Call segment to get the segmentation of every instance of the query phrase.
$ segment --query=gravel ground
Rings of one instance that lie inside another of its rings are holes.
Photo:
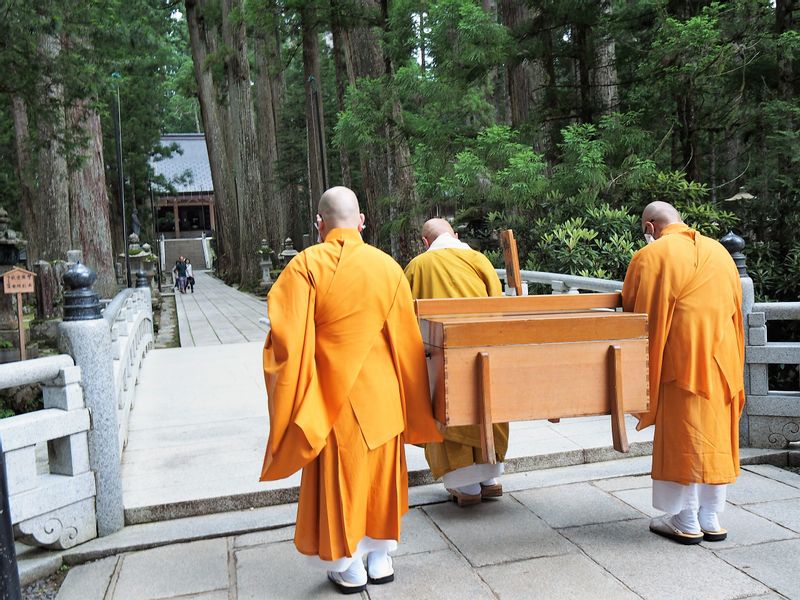
[[[33,583],[22,589],[22,600],[54,600],[68,572],[68,568],[63,568],[54,574],[46,578],[41,579]]]

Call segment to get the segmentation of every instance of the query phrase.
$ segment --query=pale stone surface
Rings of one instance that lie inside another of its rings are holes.
[[[18,415],[0,420],[0,438],[2,438],[4,452],[9,452],[22,447],[32,446],[41,441],[59,438],[89,429],[89,412],[84,409],[69,411],[64,411],[57,409],[44,409],[39,411]]]
[[[294,524],[297,506],[290,504],[244,511],[223,513],[129,526],[109,536],[97,539],[63,553],[65,562],[74,564],[107,556],[117,552],[141,550],[171,543],[185,542],[214,537],[244,534],[269,527],[284,528]]]
[[[66,549],[85,542],[96,537],[97,533],[94,498],[90,497],[71,504],[61,505],[55,510],[40,514],[33,518],[21,521],[17,525],[20,540],[26,543],[54,549]]]
[[[56,600],[103,600],[117,564],[118,558],[115,556],[71,568],[57,595]]]
[[[727,540],[716,542],[703,542],[708,548],[715,551],[720,549],[741,546],[749,546],[766,542],[799,537],[797,533],[750,512],[749,507],[741,508],[728,503],[724,512],[719,517],[721,526],[729,531]]]
[[[746,505],[743,508],[750,512],[754,513],[795,532],[800,533],[800,498],[756,504]]]
[[[447,549],[449,546],[436,527],[421,509],[412,509],[403,517],[402,522],[401,536],[397,551],[393,552],[394,556]]]
[[[613,496],[587,483],[579,483],[514,493],[514,497],[554,528],[568,527],[637,518],[641,517],[639,512]]]
[[[800,488],[800,475],[791,471],[772,465],[753,465],[744,467],[744,470],[778,481],[796,488]]]
[[[473,566],[477,567],[522,559],[566,554],[577,550],[561,536],[512,497],[507,496],[498,501],[484,502],[478,505],[462,508],[453,503],[428,506],[423,509]]]
[[[98,532],[102,537],[123,528],[124,522],[117,410],[115,403],[109,400],[116,397],[111,352],[111,335],[107,321],[103,318],[89,321],[62,322],[59,327],[60,337],[59,346],[74,358],[75,364],[81,368],[83,379],[84,402],[92,415],[92,428],[88,435],[90,464],[97,481],[96,511]]]
[[[504,490],[511,492],[533,488],[545,487],[632,475],[641,475],[650,472],[651,462],[651,457],[638,457],[611,461],[604,463],[590,463],[570,466],[543,469],[521,473],[506,475],[502,478]]]
[[[395,581],[387,585],[368,586],[370,600],[401,600],[412,599],[461,600],[489,600],[495,598],[488,587],[461,557],[448,549],[434,552],[400,556],[394,559]]]
[[[325,568],[316,566],[298,552],[290,541],[235,551],[238,600],[263,600],[267,598],[280,598],[284,600],[314,600],[324,598],[334,599],[342,597],[326,578]]]
[[[742,471],[740,476],[735,483],[729,486],[727,492],[727,500],[734,504],[747,504],[794,498],[800,498],[800,489],[785,484],[757,474],[746,471]]]
[[[16,494],[30,490],[36,487],[37,475],[35,446],[32,445],[5,452],[5,457],[7,477],[8,494],[12,497]]]
[[[222,589],[228,587],[227,540],[223,538],[168,546],[139,552],[124,556],[114,593],[115,600],[151,600],[181,595],[192,594]]]
[[[67,437],[51,440],[48,444],[49,473],[73,476],[89,471],[89,462],[87,432],[81,432]]]
[[[271,543],[294,540],[295,526],[254,532],[247,534],[236,536],[234,544],[237,549],[240,548],[263,545]]]
[[[38,476],[38,486],[34,489],[11,497],[10,508],[12,523],[17,523],[31,519],[65,506],[90,498],[95,495],[95,479],[93,473],[87,472],[75,477],[70,477],[59,475],[46,474]]]
[[[636,476],[620,477],[616,478],[599,480],[594,482],[594,486],[606,491],[616,491],[629,489],[646,488],[651,488],[652,484],[652,478],[648,475]]]
[[[599,566],[581,554],[540,558],[508,564],[486,567],[478,570],[479,574],[499,597],[505,600],[528,600],[532,598],[545,598],[549,600],[593,600],[603,598],[619,600],[635,600],[639,597]]]
[[[739,548],[720,551],[718,555],[727,562],[739,568],[750,576],[762,582],[767,586],[788,598],[795,599],[800,598],[800,568],[796,568],[800,563],[800,540],[787,540],[759,545],[755,552],[750,548]]]
[[[562,530],[563,534],[573,541],[593,560],[609,571],[635,593],[649,600],[680,598],[684,600],[724,600],[767,593],[769,590],[746,575],[727,564],[702,547],[682,546],[651,533],[648,529],[648,520],[638,520],[586,526]]]
[[[42,390],[43,394],[43,404],[45,408],[56,408],[67,411],[84,408],[83,392],[80,383],[69,383],[71,384],[60,386],[44,386]],[[79,367],[72,367],[72,369],[78,369],[79,372]]]
[[[37,580],[50,575],[58,570],[62,565],[62,559],[59,553],[49,551],[33,550],[25,556],[18,556],[18,572],[21,586],[23,587]]]
[[[62,368],[70,367],[74,365],[72,358],[65,354],[38,358],[23,361],[19,361],[0,365],[0,388],[14,387],[31,383],[47,382],[56,378]]]
[[[659,516],[664,513],[652,507],[652,486],[645,488],[641,488],[622,490],[612,492],[612,494],[627,504],[644,514],[651,517]]]

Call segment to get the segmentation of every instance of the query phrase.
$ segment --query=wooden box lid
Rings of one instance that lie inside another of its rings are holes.
[[[504,314],[437,316],[419,319],[424,342],[431,346],[445,348],[547,343],[554,343],[630,339],[646,339],[648,335],[647,314],[593,311],[576,313]]]

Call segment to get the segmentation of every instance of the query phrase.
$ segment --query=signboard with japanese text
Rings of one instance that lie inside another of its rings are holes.
[[[16,267],[3,274],[3,285],[5,294],[20,293],[30,293],[34,292],[34,280],[35,274],[24,269]]]

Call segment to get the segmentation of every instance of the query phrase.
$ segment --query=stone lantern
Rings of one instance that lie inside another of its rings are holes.
[[[279,255],[279,260],[282,268],[285,268],[289,261],[297,255],[298,251],[294,249],[293,243],[291,238],[287,238],[284,242],[283,249]]]
[[[267,287],[271,286],[273,282],[271,278],[271,271],[273,268],[272,256],[272,251],[265,239],[262,239],[259,249],[260,260],[260,264],[262,272],[262,286]]]
[[[16,231],[9,229],[9,225],[10,219],[6,210],[0,207],[0,268],[11,267],[19,263],[21,250],[27,245],[26,241],[22,239]]]
[[[150,245],[146,243],[142,245],[139,244],[139,236],[132,232],[128,237],[128,254],[131,270],[135,277],[138,272],[143,271],[147,276],[149,282],[152,279],[155,256],[151,251]],[[124,254],[119,255],[124,259]]]

